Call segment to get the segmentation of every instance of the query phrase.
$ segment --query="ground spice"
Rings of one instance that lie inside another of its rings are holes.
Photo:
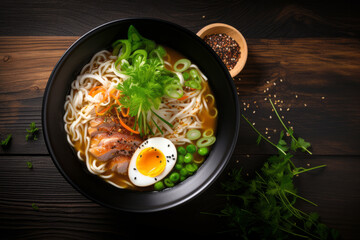
[[[226,34],[222,33],[218,34],[214,34],[208,35],[204,37],[204,41],[217,53],[224,63],[228,69],[228,70],[232,70],[235,66],[241,55],[240,48],[238,44],[233,38]]]

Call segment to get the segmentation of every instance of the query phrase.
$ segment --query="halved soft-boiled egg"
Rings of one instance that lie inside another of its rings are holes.
[[[177,158],[177,153],[175,145],[169,140],[165,138],[161,137],[153,137],[155,138],[150,138],[143,142],[138,148],[133,155],[129,165],[128,171],[128,175],[131,182],[135,185],[140,187],[144,187],[152,185],[166,177],[175,165]]]

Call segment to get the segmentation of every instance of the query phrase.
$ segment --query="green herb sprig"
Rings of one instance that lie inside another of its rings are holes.
[[[8,134],[6,139],[2,140],[0,144],[3,148],[4,147],[8,146],[9,143],[12,137],[12,134]]]
[[[286,131],[292,138],[290,148],[285,139],[284,131],[281,131],[277,144],[273,143],[256,129],[244,115],[242,116],[258,135],[257,144],[263,139],[278,150],[278,154],[270,157],[259,171],[256,170],[254,179],[244,179],[241,169],[233,169],[229,176],[229,179],[221,183],[225,193],[219,195],[227,197],[226,206],[221,210],[219,214],[209,214],[225,217],[229,220],[229,231],[233,231],[242,239],[337,239],[340,235],[335,229],[331,229],[320,222],[318,213],[306,213],[295,207],[295,204],[298,199],[302,200],[312,205],[317,206],[317,204],[303,197],[298,194],[293,182],[293,177],[311,170],[326,167],[322,165],[310,168],[296,167],[292,160],[293,155],[290,154],[290,150],[295,151],[299,149],[310,154],[312,153],[307,149],[312,145],[303,139],[294,137],[292,129],[286,127],[281,120],[280,115],[276,114]],[[276,113],[275,107],[270,100],[271,105]]]
[[[26,137],[26,141],[30,140],[28,139],[38,140],[38,134],[39,130],[36,126],[35,122],[31,122],[30,125],[30,129],[26,129],[27,133]]]

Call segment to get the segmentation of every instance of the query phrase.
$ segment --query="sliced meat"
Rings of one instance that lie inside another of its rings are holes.
[[[108,169],[110,169],[115,172],[117,172],[120,174],[127,174],[128,166],[131,159],[130,157],[126,156],[119,156],[110,160],[108,165]]]
[[[109,134],[105,137],[99,142],[99,146],[103,145],[112,144],[113,142],[117,142],[117,143],[133,145],[137,147],[138,146],[139,146],[142,141],[142,139],[136,135],[132,135],[124,133],[114,132],[116,133]]]
[[[107,133],[110,132],[118,131],[120,128],[120,126],[116,124],[116,122],[112,120],[113,119],[109,117],[107,118],[96,118],[90,121],[90,126],[88,129],[88,134],[92,137],[96,136],[97,134],[107,132]]]
[[[131,156],[136,149],[137,147],[127,144],[123,144],[115,142],[113,142],[113,143],[105,145],[94,147],[89,149],[89,152],[100,161],[106,161],[110,159],[121,155],[130,156]]]

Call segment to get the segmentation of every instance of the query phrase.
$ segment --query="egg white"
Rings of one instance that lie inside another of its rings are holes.
[[[177,160],[177,153],[175,145],[169,140],[165,138],[161,137],[153,137],[155,138],[150,138],[146,140],[142,143],[140,145],[133,155],[129,164],[128,171],[128,175],[131,182],[135,185],[140,187],[144,187],[152,185],[161,180],[168,175],[175,165]],[[142,174],[137,170],[136,165],[136,161],[141,151],[146,148],[150,148],[152,147],[157,148],[164,154],[166,161],[165,169],[157,176],[153,177],[146,176]]]

